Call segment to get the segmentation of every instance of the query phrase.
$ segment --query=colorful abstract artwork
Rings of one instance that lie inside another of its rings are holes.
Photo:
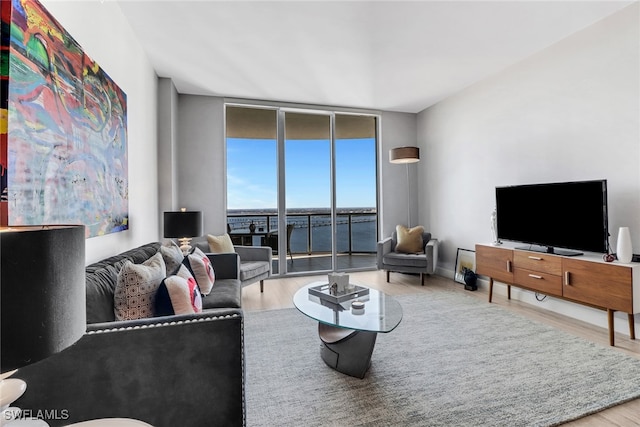
[[[2,225],[85,224],[88,238],[128,229],[127,95],[116,84],[82,49],[78,44],[37,0],[2,0],[2,23],[0,121],[0,183],[2,190]]]

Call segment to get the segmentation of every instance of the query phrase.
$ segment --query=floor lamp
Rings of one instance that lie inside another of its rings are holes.
[[[408,220],[407,227],[411,228],[410,199],[410,195],[409,187],[410,183],[409,176],[409,164],[418,162],[420,159],[419,147],[400,147],[392,148],[389,152],[389,159],[390,163],[399,164],[406,164],[407,182],[407,206]]]

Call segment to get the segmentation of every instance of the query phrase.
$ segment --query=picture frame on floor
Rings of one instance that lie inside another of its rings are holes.
[[[472,270],[474,273],[476,268],[475,257],[475,251],[461,248],[458,248],[457,251],[454,276],[454,281],[465,285],[464,276],[464,270],[467,269]]]

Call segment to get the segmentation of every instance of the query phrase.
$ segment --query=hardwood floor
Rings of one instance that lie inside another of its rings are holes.
[[[365,284],[370,287],[380,290],[390,295],[439,292],[443,289],[451,289],[471,295],[484,301],[488,299],[486,289],[482,288],[475,292],[465,291],[461,284],[440,276],[431,276],[425,279],[425,286],[420,286],[420,276],[392,273],[390,283],[386,283],[385,273],[381,271],[365,271],[367,272],[350,273],[351,282]],[[494,294],[493,303],[530,319],[544,323],[603,346],[608,346],[608,329],[598,327],[518,301],[505,299],[506,297]],[[299,288],[312,281],[321,280],[325,275],[317,276],[301,276],[266,280],[264,286],[264,293],[260,293],[258,282],[243,289],[243,308],[248,311],[293,308],[293,295]],[[623,427],[640,426],[640,398],[563,425],[572,427],[581,426],[618,426]],[[631,340],[625,334],[616,334],[616,343],[615,350],[640,359],[640,340]]]

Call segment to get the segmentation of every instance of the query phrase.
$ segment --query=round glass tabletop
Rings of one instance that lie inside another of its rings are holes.
[[[295,294],[293,300],[295,307],[301,312],[311,318],[325,324],[355,330],[386,333],[395,329],[402,319],[402,307],[394,298],[377,290],[368,288],[368,293],[360,292],[358,296],[338,303],[331,302],[329,297],[321,298],[318,293],[329,293],[322,288],[329,285],[325,282],[313,282],[299,289]],[[352,308],[352,301],[358,301],[364,303],[364,308]],[[357,286],[365,288],[362,284]]]

